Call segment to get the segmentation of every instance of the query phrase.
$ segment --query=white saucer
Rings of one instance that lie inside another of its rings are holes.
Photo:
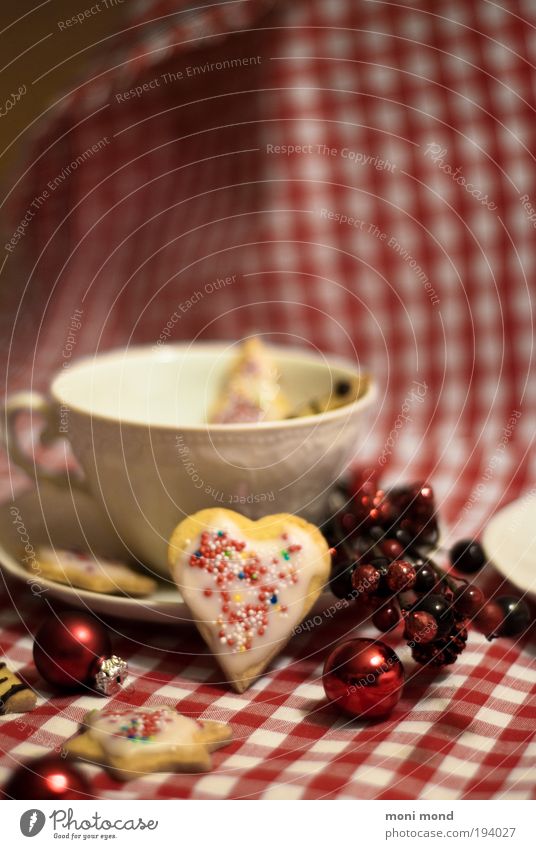
[[[129,560],[129,556],[104,512],[89,496],[78,492],[69,492],[51,484],[40,483],[38,488],[31,489],[13,501],[9,500],[0,505],[0,566],[3,571],[23,581],[31,592],[34,579],[21,565],[19,558],[27,538],[35,551],[40,544],[93,551],[103,556],[116,557]],[[147,621],[173,625],[186,621],[191,622],[191,617],[175,585],[160,580],[158,590],[150,597],[141,599],[97,593],[58,583],[39,577],[35,590],[75,607],[89,610],[96,613],[130,619],[134,621]]]
[[[482,541],[487,555],[502,575],[520,590],[536,599],[536,495],[530,494],[509,504],[494,515],[484,531]]]

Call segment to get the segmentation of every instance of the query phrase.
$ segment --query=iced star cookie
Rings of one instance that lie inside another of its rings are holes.
[[[288,404],[280,388],[278,370],[269,352],[260,339],[252,337],[242,344],[237,358],[221,388],[209,419],[210,423],[243,423],[283,419],[288,413]]]
[[[84,718],[83,725],[85,729],[66,743],[64,749],[67,754],[106,768],[118,780],[125,781],[153,772],[201,772],[211,770],[210,753],[232,741],[232,732],[230,726],[224,723],[209,721],[199,721],[180,714],[173,707],[165,706],[135,708],[121,707],[90,711]]]
[[[5,714],[25,712],[32,710],[36,704],[36,694],[9,669],[4,661],[0,661],[0,716]]]
[[[157,584],[153,579],[137,572],[121,562],[100,557],[87,553],[41,546],[37,551],[37,557],[22,562],[26,569],[37,577],[41,576],[51,580],[99,593],[116,594],[123,594],[136,597],[148,596],[156,590]]]
[[[180,523],[171,536],[168,554],[171,572],[202,636],[235,690],[242,693],[258,678],[291,637],[293,631],[311,609],[329,578],[331,559],[328,544],[318,529],[301,518],[288,514],[279,514],[252,521],[230,510],[215,508],[200,511]]]

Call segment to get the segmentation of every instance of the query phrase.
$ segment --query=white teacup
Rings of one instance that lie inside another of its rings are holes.
[[[36,393],[20,392],[7,399],[5,443],[13,460],[31,475],[67,486],[84,487],[103,505],[124,543],[139,560],[167,577],[166,555],[167,541],[174,526],[185,516],[205,507],[224,506],[255,518],[270,513],[291,512],[317,521],[325,508],[329,490],[359,448],[366,411],[376,394],[370,379],[361,399],[326,413],[278,421],[249,424],[206,424],[206,413],[237,350],[225,343],[197,343],[129,348],[80,360],[58,374],[51,384],[51,401]],[[329,393],[338,381],[358,377],[359,369],[343,360],[294,349],[273,348],[273,355],[281,376],[281,388],[296,405]],[[43,413],[48,423],[44,433],[46,442],[61,435],[67,438],[84,472],[84,481],[44,471],[18,444],[14,422],[21,411]]]

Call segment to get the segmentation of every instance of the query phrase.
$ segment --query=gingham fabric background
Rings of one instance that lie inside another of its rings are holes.
[[[531,359],[534,228],[526,201],[536,204],[534,117],[536,14],[531,2],[472,2],[396,3],[359,0],[294,0],[287,2],[231,2],[192,11],[169,1],[131,3],[132,22],[124,37],[111,40],[101,62],[47,113],[30,154],[8,185],[6,242],[50,180],[54,188],[4,262],[2,329],[8,351],[5,389],[43,388],[60,365],[74,309],[83,310],[76,354],[157,340],[177,306],[208,281],[235,274],[236,282],[203,299],[175,325],[171,339],[237,339],[256,330],[281,343],[308,345],[358,358],[373,370],[381,387],[379,404],[361,457],[378,458],[415,379],[427,385],[426,395],[398,434],[386,467],[389,480],[430,477],[453,537],[478,531],[497,507],[533,487],[536,469],[532,448],[536,391]],[[377,725],[346,724],[323,705],[319,675],[327,647],[353,627],[351,610],[294,640],[272,669],[241,697],[223,690],[197,636],[146,628],[142,637],[117,622],[117,648],[130,660],[132,676],[119,701],[177,704],[183,712],[231,721],[236,742],[215,755],[215,769],[205,777],[154,775],[121,787],[91,768],[95,793],[106,797],[525,798],[535,795],[536,673],[532,638],[488,644],[475,633],[460,661],[445,674],[412,676],[395,714]],[[62,744],[93,699],[53,697],[38,681],[39,707],[27,716],[1,719],[1,779],[18,762]],[[2,602],[0,648],[32,681],[31,639],[25,627],[46,611],[12,585]],[[3,461],[5,497],[25,479]],[[312,151],[288,156],[270,145],[310,145]],[[220,70],[210,66],[229,59],[242,60]],[[339,221],[343,214],[357,219],[352,226]]]

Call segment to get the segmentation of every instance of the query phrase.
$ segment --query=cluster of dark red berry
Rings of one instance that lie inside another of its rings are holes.
[[[500,636],[516,636],[526,630],[531,621],[530,611],[524,600],[509,596],[500,596],[487,601],[481,589],[455,574],[473,574],[485,565],[487,559],[481,545],[473,540],[461,540],[450,549],[451,570],[445,571],[429,556],[439,543],[439,528],[433,490],[427,483],[419,482],[385,491],[380,486],[377,471],[363,470],[355,473],[348,485],[339,488],[328,533],[334,552],[334,567],[330,587],[337,597],[357,600],[364,612],[372,614],[372,622],[382,632],[390,631],[401,622],[415,661],[426,665],[443,666],[454,662],[466,645],[469,624],[473,625],[491,640]]]

